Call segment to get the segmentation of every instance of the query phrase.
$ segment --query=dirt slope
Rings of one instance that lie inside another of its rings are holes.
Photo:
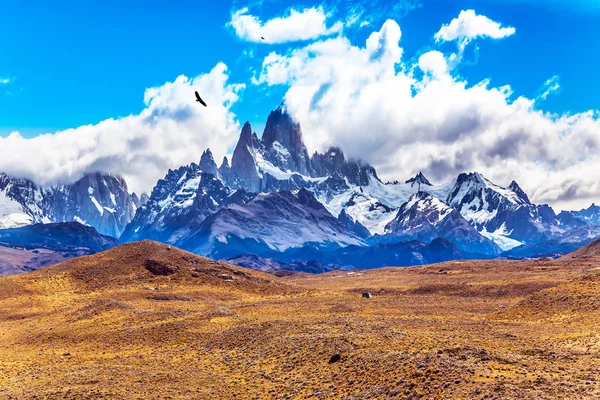
[[[565,259],[572,259],[595,258],[600,257],[600,239],[599,239],[573,252],[568,254],[563,257]]]

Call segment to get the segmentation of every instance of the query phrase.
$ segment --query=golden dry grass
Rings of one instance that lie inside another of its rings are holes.
[[[317,276],[303,275],[283,279],[210,261],[155,243],[141,242],[25,275],[0,279],[0,398],[33,398],[234,399],[325,398],[354,399],[418,398],[579,399],[600,397],[600,387],[597,376],[600,368],[600,276],[596,259],[525,262],[455,262],[418,268],[390,268],[352,273],[335,272]],[[151,260],[171,269],[172,275],[153,275],[143,266]],[[342,355],[339,362],[328,364],[333,353]],[[374,294],[371,300],[360,297],[363,290]]]

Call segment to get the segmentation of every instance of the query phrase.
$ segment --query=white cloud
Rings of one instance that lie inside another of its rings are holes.
[[[494,21],[483,15],[477,15],[474,10],[462,10],[458,17],[453,19],[449,24],[443,25],[441,29],[435,34],[436,41],[452,41],[457,40],[460,42],[468,42],[474,39],[487,37],[494,39],[501,39],[515,34],[516,30],[512,27],[504,27],[499,23]]]
[[[536,99],[539,100],[546,100],[550,94],[558,93],[561,89],[559,76],[555,75],[547,80],[542,86],[539,92],[541,92]]]
[[[458,54],[452,54],[449,58],[452,67],[458,64],[462,61],[464,52],[467,45],[472,41],[479,38],[502,39],[516,34],[516,29],[512,27],[504,27],[499,23],[494,21],[483,15],[477,15],[474,10],[462,10],[458,17],[453,19],[449,24],[444,24],[441,29],[434,35],[436,42],[443,42],[456,41],[458,49]]]
[[[425,73],[431,74],[433,78],[440,79],[448,76],[448,64],[442,52],[436,51],[430,51],[425,53],[419,58],[418,63],[419,68]]]
[[[147,89],[144,98],[146,106],[140,114],[117,119],[108,119],[99,123],[26,139],[16,131],[4,138],[0,137],[0,170],[16,176],[27,177],[41,184],[72,181],[78,179],[84,172],[103,171],[123,175],[133,191],[150,191],[158,179],[163,177],[168,169],[198,161],[203,150],[210,146],[216,158],[227,154],[238,136],[240,127],[229,107],[238,100],[238,96],[244,85],[228,83],[227,65],[220,63],[209,73],[192,78],[180,76],[174,81],[159,87]],[[194,90],[200,92],[209,107],[205,108],[195,103]]]
[[[8,84],[12,82],[13,81],[9,78],[0,78],[0,84]]]
[[[241,9],[233,13],[231,20],[228,25],[233,27],[238,37],[244,40],[252,42],[262,42],[271,44],[314,39],[324,36],[331,35],[341,31],[343,24],[339,22],[328,28],[327,23],[328,16],[325,12],[322,7],[313,7],[300,10],[290,8],[283,17],[276,17],[265,22],[261,21],[259,17],[249,14],[249,10],[246,8]]]
[[[401,32],[397,22],[387,20],[379,31],[372,34],[363,47],[354,45],[343,36],[316,42],[286,54],[272,53],[264,59],[261,73],[255,82],[270,85],[288,85],[285,100],[289,111],[302,125],[309,150],[322,150],[331,145],[339,145],[349,156],[363,159],[373,164],[385,179],[405,179],[420,170],[426,171],[434,181],[441,182],[451,179],[461,172],[479,171],[500,184],[507,185],[515,178],[536,202],[548,202],[557,207],[580,207],[600,199],[600,118],[597,112],[568,115],[555,115],[536,109],[535,100],[522,97],[514,98],[510,86],[492,87],[488,81],[473,84],[453,75],[450,66],[452,57],[437,51],[426,52],[415,64],[402,61]]]

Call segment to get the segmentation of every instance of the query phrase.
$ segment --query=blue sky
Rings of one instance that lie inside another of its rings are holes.
[[[60,1],[4,1],[0,18],[0,78],[10,79],[11,83],[0,85],[0,136],[16,130],[27,136],[98,122],[107,118],[138,113],[144,107],[143,94],[146,88],[163,84],[182,74],[193,76],[208,71],[220,60],[228,65],[233,81],[248,82],[252,74],[249,69],[258,67],[267,53],[288,48],[289,44],[273,45],[247,43],[239,39],[227,24],[233,11],[249,4],[245,2],[192,0],[166,1]],[[596,77],[600,68],[600,7],[594,7],[595,0],[575,2],[571,1],[505,0],[423,0],[418,7],[406,13],[390,13],[393,4],[382,1],[362,2],[371,9],[377,24],[390,16],[399,22],[403,32],[402,43],[406,58],[414,57],[430,48],[437,48],[432,36],[440,26],[455,17],[460,10],[472,8],[479,13],[518,29],[515,36],[502,41],[478,43],[478,56],[472,48],[467,53],[468,62],[460,66],[459,73],[473,83],[489,77],[495,86],[510,84],[516,94],[534,97],[545,80],[557,75],[560,80],[561,93],[548,97],[543,103],[544,110],[555,112],[578,112],[600,108],[600,80]],[[281,87],[259,88],[250,85],[233,110],[240,119],[262,124],[270,109],[278,105],[284,92]],[[264,0],[261,5],[250,6],[250,11],[264,20],[283,14],[290,2]],[[372,29],[352,29],[346,34],[354,41],[362,44]],[[308,1],[292,4],[297,7],[325,4],[332,10],[336,9],[334,4]],[[253,57],[244,57],[242,52],[253,50]],[[341,14],[344,10],[341,3],[336,7]]]
[[[309,152],[339,145],[349,157],[360,158],[374,165],[383,180],[404,180],[421,170],[435,183],[447,182],[461,172],[477,171],[504,187],[515,178],[534,201],[562,208],[579,208],[600,201],[600,54],[600,0],[358,0],[353,2],[340,0],[237,0],[229,1],[186,0],[72,1],[8,0],[3,2],[0,22],[0,170],[44,184],[71,181],[88,172],[100,170],[123,175],[134,191],[149,191],[167,170],[198,160],[202,151],[209,146],[219,161],[232,153],[242,124],[248,119],[260,136],[269,112],[285,100],[289,112],[301,123]],[[206,110],[194,103],[193,90],[199,90],[209,105]]]

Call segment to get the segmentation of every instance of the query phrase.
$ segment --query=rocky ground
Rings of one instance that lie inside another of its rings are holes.
[[[585,399],[600,398],[600,276],[600,260],[593,258],[572,258],[554,261],[524,261],[455,262],[416,268],[389,268],[377,270],[277,277],[209,261],[164,245],[143,241],[24,275],[0,278],[0,398],[94,399],[99,398],[166,399],[194,398],[203,399],[386,399],[390,398],[435,399]],[[373,297],[362,298],[365,291]]]

